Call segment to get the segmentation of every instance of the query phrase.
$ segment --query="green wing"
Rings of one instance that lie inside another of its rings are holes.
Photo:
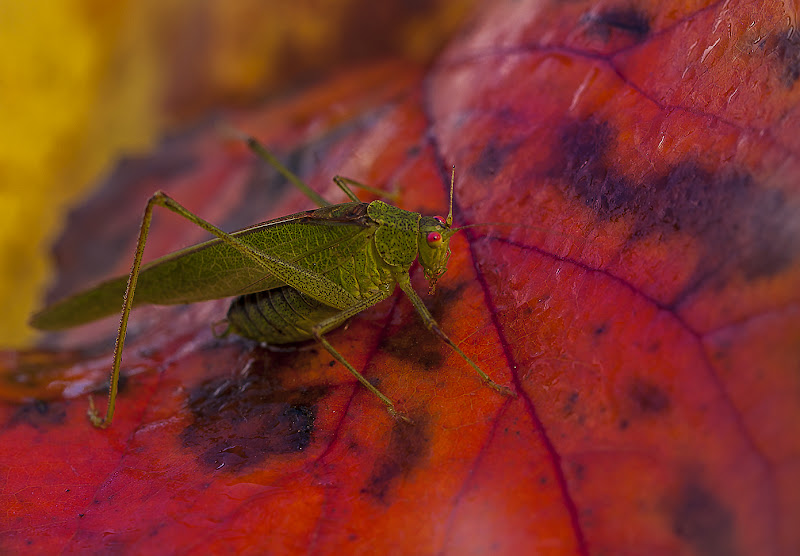
[[[149,304],[165,305],[189,303],[272,289],[286,284],[268,274],[251,259],[218,238],[163,256],[141,267],[134,298],[134,306]],[[366,205],[361,203],[345,203],[272,220],[235,232],[231,235],[271,256],[326,274],[337,267],[341,259],[364,247],[374,233],[375,226],[366,215]],[[45,330],[56,330],[76,326],[120,312],[128,277],[122,276],[105,282],[57,302],[34,315],[29,323],[33,326]]]

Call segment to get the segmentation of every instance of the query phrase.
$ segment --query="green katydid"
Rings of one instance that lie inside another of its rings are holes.
[[[130,275],[111,280],[60,301],[33,315],[31,325],[44,330],[64,329],[105,317],[118,311],[120,297],[123,304],[111,371],[106,416],[100,417],[90,397],[89,418],[95,426],[105,428],[111,424],[115,410],[121,360],[129,316],[135,300],[137,305],[150,304],[171,305],[235,296],[227,314],[228,331],[256,341],[277,345],[315,339],[362,384],[382,401],[393,416],[403,418],[392,401],[368,381],[324,338],[326,333],[338,327],[357,314],[389,297],[399,285],[427,326],[462,357],[489,386],[506,395],[514,395],[511,389],[497,384],[442,331],[410,283],[410,266],[418,258],[433,294],[438,278],[446,271],[450,253],[449,240],[460,228],[452,228],[454,168],[450,186],[450,206],[447,218],[430,217],[396,208],[382,201],[360,202],[347,184],[375,191],[353,180],[336,176],[332,180],[352,201],[333,206],[306,185],[254,139],[247,138],[248,146],[321,207],[262,223],[228,234],[199,217],[159,190],[147,201]],[[142,258],[154,207],[165,207],[215,235],[215,239],[172,253],[142,266]]]

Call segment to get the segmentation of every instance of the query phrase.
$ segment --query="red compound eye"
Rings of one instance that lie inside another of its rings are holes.
[[[442,237],[440,233],[436,232],[429,232],[427,236],[427,241],[429,245],[433,246],[438,244],[442,242]]]
[[[445,225],[445,220],[443,217],[439,216],[434,216],[433,218],[443,226]]]

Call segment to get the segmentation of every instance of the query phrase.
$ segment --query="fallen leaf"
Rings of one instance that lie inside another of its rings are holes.
[[[450,165],[456,164],[456,224],[507,223],[469,228],[453,239],[450,265],[435,296],[423,298],[445,331],[498,382],[511,385],[519,397],[505,397],[482,385],[468,365],[421,326],[410,304],[400,295],[361,314],[328,340],[414,420],[412,425],[392,420],[378,401],[317,346],[276,353],[240,339],[215,339],[208,324],[224,315],[225,301],[137,311],[124,356],[125,376],[113,427],[101,432],[85,423],[85,391],[97,389],[109,364],[113,319],[47,339],[50,350],[4,356],[0,451],[2,551],[220,552],[650,554],[794,554],[800,546],[800,470],[798,466],[800,308],[796,39],[783,3],[613,8],[580,4],[490,3],[428,71],[391,63],[363,68],[262,110],[229,115],[225,121],[264,140],[320,193],[334,198],[333,174],[346,175],[398,194],[395,205],[429,214],[446,212]],[[128,163],[86,207],[62,245],[66,289],[126,271],[143,200],[161,187],[226,230],[307,207],[309,203],[245,150],[209,126],[175,139],[148,160]],[[202,233],[168,214],[157,216],[147,258],[202,239]],[[106,256],[77,259],[88,236]],[[423,292],[425,280],[413,269],[414,285]]]

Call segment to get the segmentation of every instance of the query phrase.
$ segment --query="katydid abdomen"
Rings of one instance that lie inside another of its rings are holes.
[[[276,345],[299,342],[313,338],[312,328],[320,321],[335,316],[340,310],[328,306],[290,287],[283,287],[237,297],[231,304],[227,312],[228,332],[256,341]]]

